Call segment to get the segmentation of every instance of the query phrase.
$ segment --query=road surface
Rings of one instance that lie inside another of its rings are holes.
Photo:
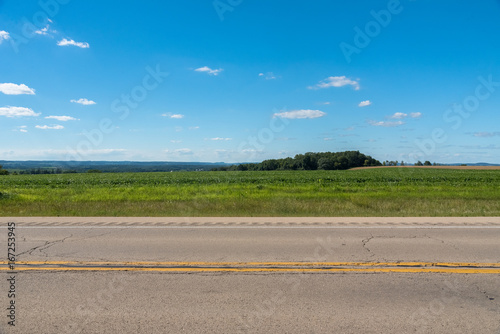
[[[8,223],[14,226],[16,250],[11,269],[6,256],[1,263],[3,276],[0,297],[3,312],[0,333],[487,333],[500,334],[500,218],[128,218],[1,218],[0,241],[7,256]],[[11,299],[15,301],[15,326],[8,325]],[[14,288],[16,298],[8,298],[8,291]]]

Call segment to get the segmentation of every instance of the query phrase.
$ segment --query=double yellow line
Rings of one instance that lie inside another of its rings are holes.
[[[449,262],[202,262],[180,261],[154,262],[134,262],[73,261],[17,261],[15,265],[15,271],[126,271],[179,273],[186,272],[281,272],[288,273],[292,272],[323,273],[360,272],[371,273],[447,273],[470,274],[500,274],[500,263],[471,263]],[[6,261],[0,261],[0,270],[10,270]]]

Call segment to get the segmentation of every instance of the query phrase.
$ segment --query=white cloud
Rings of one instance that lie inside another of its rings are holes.
[[[26,125],[22,125],[24,126],[19,126],[18,125],[17,130],[13,130],[13,131],[17,131],[25,133],[28,132],[27,127]]]
[[[48,28],[48,26],[45,26],[47,27],[41,29],[34,32],[36,34],[43,35],[47,35],[48,33],[47,34]]]
[[[398,112],[397,112],[387,118],[392,119],[402,119],[407,117],[408,115],[404,113]]]
[[[190,130],[196,130],[200,128],[199,126],[193,126],[188,128]]]
[[[368,121],[369,124],[373,126],[392,127],[396,127],[405,124],[403,121],[392,121],[394,122],[388,121]]]
[[[218,137],[214,137],[216,138],[211,138],[208,140],[217,141],[229,141],[233,139],[231,138],[226,138]]]
[[[160,116],[162,116],[167,117],[173,119],[180,119],[184,118],[184,115],[180,114],[173,114],[169,113],[165,113]]]
[[[333,87],[342,87],[347,85],[351,85],[355,90],[359,90],[360,88],[359,82],[348,78],[345,76],[331,76],[321,81],[317,84],[314,86],[310,86],[307,88],[312,89],[319,89]]]
[[[368,100],[366,100],[361,102],[357,105],[360,107],[363,107],[368,106],[372,104],[372,102]]]
[[[91,100],[89,100],[85,98],[81,98],[77,100],[71,99],[73,100],[69,100],[71,101],[69,102],[76,103],[84,105],[93,105],[97,103]]]
[[[85,42],[75,42],[73,39],[69,40],[65,38],[58,42],[57,41],[57,45],[60,46],[67,46],[71,45],[76,46],[80,48],[89,48],[89,43]]]
[[[206,66],[203,66],[203,67],[195,69],[195,71],[200,72],[204,72],[210,74],[208,75],[212,75],[217,76],[221,72],[224,70],[220,68],[218,69],[212,69]]]
[[[295,111],[290,111],[278,113],[273,114],[273,117],[293,119],[310,119],[322,117],[326,115],[326,113],[322,111],[318,110],[293,110]]]
[[[418,112],[408,114],[399,112],[397,112],[387,118],[392,119],[403,119],[409,116],[409,117],[414,118],[420,118],[422,115],[422,113]]]
[[[46,130],[57,130],[64,129],[64,126],[60,125],[56,125],[50,126],[46,125],[40,126],[42,125],[36,125],[35,128]]]
[[[180,148],[182,149],[169,150],[165,150],[166,153],[173,153],[179,155],[192,155],[193,153],[193,151],[191,149],[187,148]]]
[[[59,121],[64,121],[77,120],[79,120],[75,118],[70,116],[48,116],[44,118],[49,119],[55,119]]]
[[[500,132],[477,132],[473,134],[473,136],[478,137],[486,138],[489,137],[500,136]]]
[[[183,141],[179,140],[172,140],[169,142],[174,143],[180,143]]]
[[[49,27],[49,25],[47,25],[47,26],[41,29],[34,32],[35,34],[44,35],[48,35]]]
[[[20,107],[6,106],[8,107],[0,107],[0,116],[5,116],[10,118],[13,117],[33,116],[37,116],[41,114],[39,113],[35,113],[32,109],[28,108]]]
[[[1,92],[7,95],[19,95],[24,94],[31,95],[35,95],[35,90],[31,88],[24,84],[20,84],[20,85],[12,83],[0,83],[0,92]]]
[[[330,137],[326,137],[322,139],[325,141],[331,141],[335,139]]]
[[[259,73],[259,77],[263,77],[267,80],[272,80],[277,79],[277,76],[272,72],[266,72],[268,73],[263,74],[265,73]]]
[[[10,38],[10,34],[8,32],[1,30],[0,31],[0,45],[4,40],[8,40]]]

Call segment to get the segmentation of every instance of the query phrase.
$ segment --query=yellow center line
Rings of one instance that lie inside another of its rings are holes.
[[[394,272],[417,273],[469,273],[500,274],[500,263],[440,262],[206,262],[184,261],[145,262],[127,261],[17,261],[14,265],[16,271],[137,271],[160,272]],[[7,261],[0,261],[0,270],[10,270]]]
[[[245,267],[237,268],[168,268],[134,267],[111,267],[107,268],[99,267],[24,267],[14,269],[17,271],[129,271],[152,272],[313,272],[327,273],[336,272],[357,272],[380,273],[448,273],[471,274],[500,274],[500,269],[482,268],[243,268]],[[0,270],[8,270],[8,268],[0,268]]]

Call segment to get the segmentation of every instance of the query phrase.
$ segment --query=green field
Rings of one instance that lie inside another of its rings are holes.
[[[283,171],[261,172],[198,172],[142,173],[66,174],[58,175],[16,175],[0,176],[0,215],[5,216],[500,216],[500,170],[454,170],[399,168],[383,168],[379,169],[336,171]]]

